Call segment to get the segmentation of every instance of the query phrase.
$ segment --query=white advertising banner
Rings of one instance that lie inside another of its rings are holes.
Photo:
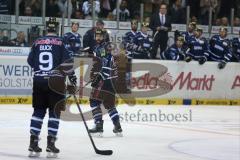
[[[27,56],[29,54],[30,50],[30,48],[28,47],[0,47],[0,56],[8,56],[6,55],[13,56]]]
[[[214,62],[207,62],[203,65],[200,65],[196,62],[192,62],[188,63],[184,62],[166,61],[154,60],[150,61],[140,60],[133,60],[133,65],[134,67],[137,63],[139,67],[140,65],[148,63],[149,66],[154,66],[154,68],[149,67],[145,72],[144,71],[133,73],[132,84],[133,90],[137,91],[141,90],[146,91],[157,89],[162,84],[161,81],[165,81],[167,84],[171,84],[172,88],[171,89],[167,88],[166,94],[159,95],[158,96],[156,92],[156,97],[167,98],[176,98],[191,99],[195,98],[214,99],[240,99],[240,63],[228,63],[225,68],[221,70],[216,67],[218,63]],[[150,73],[156,73],[158,69],[161,73],[158,75],[151,76],[153,75]],[[161,72],[162,68],[166,68],[164,72]],[[132,70],[138,70],[137,67]],[[141,93],[147,94],[145,91]],[[150,71],[147,70],[150,68]],[[138,78],[134,77],[138,76]]]
[[[0,61],[0,95],[8,95],[6,96],[15,95],[31,95],[32,91],[31,92],[32,84],[32,71],[31,67],[27,64],[27,56],[1,56]]]
[[[217,63],[213,62],[207,62],[203,65],[200,65],[196,62],[192,62],[188,63],[184,62],[167,61],[153,60],[133,60],[132,65],[132,79],[131,83],[132,87],[132,95],[136,95],[140,98],[174,98],[191,99],[195,98],[212,99],[240,99],[240,63],[228,63],[224,69],[220,70],[217,67]],[[0,95],[31,95],[32,79],[32,70],[27,63],[27,56],[1,56],[0,61]],[[90,66],[84,65],[83,70],[83,77],[89,76],[86,71]],[[75,72],[79,74],[79,67]]]

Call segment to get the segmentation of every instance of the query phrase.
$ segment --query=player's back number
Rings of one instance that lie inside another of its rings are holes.
[[[44,71],[48,71],[52,69],[53,65],[53,57],[51,52],[41,52],[39,55],[39,63],[40,61],[39,69]]]

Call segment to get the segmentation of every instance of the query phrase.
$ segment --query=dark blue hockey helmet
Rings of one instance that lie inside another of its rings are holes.
[[[59,24],[56,20],[56,18],[52,17],[50,17],[48,21],[46,23],[46,28],[48,32],[57,32],[57,29]]]
[[[142,23],[142,26],[145,27],[149,27],[149,22],[146,22],[146,21]]]

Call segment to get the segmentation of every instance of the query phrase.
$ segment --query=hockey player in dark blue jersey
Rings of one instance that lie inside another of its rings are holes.
[[[174,43],[171,47],[169,47],[164,53],[163,51],[160,55],[160,58],[163,60],[172,60],[179,61],[184,60],[185,56],[183,48],[184,38],[185,37],[179,36],[176,39],[175,45]]]
[[[212,37],[209,42],[210,53],[209,58],[212,61],[220,62],[218,64],[218,68],[221,69],[223,69],[226,65],[227,62],[231,62],[230,61],[232,57],[232,54],[230,50],[230,43],[229,39],[225,38],[227,37],[227,28],[223,27],[222,26],[219,30],[219,34]]]
[[[73,52],[73,53],[75,56],[79,56],[80,54],[80,50],[79,52],[81,45],[81,36],[78,32],[79,27],[79,23],[75,22],[73,22],[71,28],[72,31],[70,32],[65,33],[63,39],[67,49],[68,49]]]
[[[46,23],[48,34],[44,37],[38,38],[33,44],[27,60],[29,65],[33,68],[34,71],[33,82],[32,105],[34,109],[31,120],[30,129],[30,146],[29,144],[30,157],[35,157],[39,156],[42,149],[38,146],[39,136],[41,131],[43,120],[48,108],[49,115],[48,124],[47,151],[49,157],[56,157],[59,152],[59,149],[55,147],[55,143],[58,131],[60,119],[60,115],[61,111],[65,109],[65,103],[57,103],[65,98],[65,76],[69,73],[71,76],[70,80],[74,83],[76,83],[76,80],[72,74],[71,70],[72,66],[71,52],[66,49],[62,39],[56,35],[58,24],[55,18],[51,18]],[[66,68],[61,68],[62,64],[64,66],[69,66]],[[57,79],[55,80],[50,83],[50,79]],[[56,84],[53,86],[50,84]],[[60,69],[55,69],[58,67]]]
[[[240,62],[240,29],[239,31],[239,37],[236,37],[232,39],[232,56],[233,54],[232,61],[235,62]]]
[[[103,30],[104,36],[104,40],[105,42],[109,42],[110,41],[110,37],[108,33],[104,28],[104,23],[103,21],[99,19],[98,21],[97,19],[96,26],[92,28],[85,33],[83,37],[83,48],[85,48],[90,47],[89,52],[92,53],[96,44],[95,35],[95,31],[99,29]]]
[[[126,68],[126,73],[125,78],[128,91],[129,92],[130,92],[131,86],[131,61],[133,57],[133,48],[134,44],[133,42],[136,35],[138,31],[137,32],[138,26],[138,21],[134,19],[134,20],[131,21],[131,31],[128,32],[124,35],[122,43],[123,47],[123,48],[125,51],[125,53],[128,59],[128,62]]]
[[[91,133],[96,133],[100,135],[100,137],[103,132],[103,125],[102,112],[100,106],[102,103],[104,106],[108,111],[109,116],[110,116],[114,126],[113,132],[118,135],[121,135],[122,129],[120,123],[118,111],[116,110],[115,101],[115,90],[113,84],[114,81],[117,77],[117,68],[116,64],[112,55],[112,51],[111,44],[108,42],[104,42],[103,38],[103,34],[104,34],[102,30],[96,30],[96,39],[97,45],[95,46],[94,53],[95,54],[94,59],[94,64],[91,73],[91,78],[92,82],[91,87],[92,85],[92,90],[90,98],[90,105],[92,108],[92,112],[94,120],[95,126],[91,129],[88,131]]]
[[[150,55],[150,53],[152,49],[153,41],[152,36],[148,35],[147,30],[148,32],[149,27],[149,23],[147,22],[143,22],[142,25],[141,31],[139,31],[136,35],[133,40],[133,44],[134,44],[132,48],[133,52],[133,58],[136,59],[148,59]]]
[[[181,33],[181,34],[184,38],[185,43],[184,44],[184,48],[187,49],[187,47],[190,41],[193,37],[194,35],[193,36],[194,31],[196,28],[196,23],[194,22],[190,22],[188,26],[187,31]]]
[[[138,21],[136,20],[132,20],[131,23],[131,31],[128,32],[124,35],[122,43],[124,45],[124,49],[126,50],[127,57],[131,59],[132,57],[132,47],[134,39],[137,33],[138,23]]]
[[[194,36],[189,40],[188,44],[188,48],[186,52],[186,59],[185,57],[186,62],[190,62],[192,59],[199,62],[200,65],[204,64],[207,60],[209,56],[209,53],[208,44],[205,38],[202,37],[202,32],[203,32],[201,28],[196,28],[194,31]]]

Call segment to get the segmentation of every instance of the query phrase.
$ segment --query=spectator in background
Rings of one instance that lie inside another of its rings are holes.
[[[33,16],[32,12],[32,8],[30,6],[26,6],[25,10],[24,11],[24,16]]]
[[[64,17],[67,17],[68,15],[69,12],[71,16],[73,12],[73,3],[71,3],[75,0],[67,1],[69,0],[58,0],[57,3],[58,6],[60,10],[60,13],[63,13]]]
[[[117,0],[100,0],[100,6],[101,10],[100,13],[100,17],[106,18],[109,14],[110,13],[112,12],[115,7],[116,9],[116,6]]]
[[[16,38],[11,40],[9,44],[11,46],[25,47],[29,46],[28,45],[25,39],[25,35],[23,31],[21,31],[17,33],[17,37]]]
[[[83,4],[82,10],[84,14],[86,20],[87,19],[91,19],[92,17],[92,10],[93,0],[87,0],[89,1],[85,1]],[[99,0],[95,0],[94,3],[95,1],[95,8],[94,10],[96,14],[96,16],[97,18],[100,11],[100,4]]]
[[[114,15],[112,15],[114,14],[110,12],[106,18],[106,20],[110,21],[114,21],[115,19]]]
[[[185,22],[186,13],[185,15],[185,9],[181,6],[182,0],[175,0],[175,2],[170,10],[170,12],[172,23],[179,24],[184,24]]]
[[[168,36],[168,32],[171,31],[171,20],[169,16],[167,16],[167,5],[164,3],[163,2],[160,6],[159,12],[155,14],[151,17],[150,24],[150,28],[152,29],[153,33],[153,38],[154,44],[153,42],[153,47],[151,55],[151,58],[155,59],[156,57],[159,46],[160,44],[160,53],[162,53],[167,47]]]
[[[228,18],[226,17],[222,17],[221,20],[221,25],[224,26],[228,26],[229,25]]]
[[[212,8],[213,18],[216,11],[216,9],[218,5],[218,0],[200,0],[200,20],[201,24],[206,25],[207,25],[209,20],[209,16],[210,8]]]
[[[19,8],[20,16],[24,16],[26,7],[29,6],[30,6],[31,3],[31,0],[21,0],[19,4]],[[30,8],[31,8],[32,7],[30,7]]]
[[[122,21],[127,21],[129,19],[130,15],[129,10],[127,8],[127,1],[126,0],[122,0],[121,5],[120,3],[120,7],[119,10],[120,8],[119,13],[119,20]],[[113,15],[115,16],[115,20],[117,16],[117,9],[116,7],[113,11]]]
[[[186,0],[186,5],[189,6],[190,6],[190,14],[191,18],[192,16],[199,17],[200,10],[200,6],[199,3],[200,5],[200,0]]]
[[[168,5],[169,5],[169,0],[151,0],[153,11],[152,9],[153,13],[158,12],[159,8],[162,3],[164,3]]]
[[[218,17],[225,17],[223,16],[230,18],[229,16],[231,15],[231,8],[234,8],[235,6],[235,1],[237,0],[221,0],[220,3],[220,8],[219,12]]]
[[[195,16],[191,16],[191,17],[190,21],[193,22],[197,23],[198,21],[197,17]]]
[[[133,15],[132,18],[132,19],[136,19],[136,20],[140,21],[140,15],[139,11],[134,11],[132,15]],[[130,14],[131,14],[131,13],[130,12]]]
[[[85,0],[72,0],[73,9],[73,13],[75,13],[77,11],[81,11],[82,12],[83,1]]]
[[[79,19],[84,19],[84,15],[83,14],[80,10],[76,10],[72,15],[72,18]]]
[[[33,16],[41,16],[42,10],[42,0],[32,0],[30,5],[31,7],[34,12],[33,11]]]
[[[221,25],[221,19],[220,18],[216,18],[214,24],[214,25],[219,26]]]
[[[60,10],[56,2],[56,0],[49,0],[47,1],[46,2],[46,16],[49,17],[59,17],[61,15]]]
[[[57,0],[57,4],[59,8],[61,13],[65,12],[64,11],[64,4],[66,0]]]
[[[127,1],[128,5],[128,9],[130,13],[130,19],[136,19],[140,20],[140,6],[142,2],[143,4],[143,0],[133,1],[134,0],[129,0]]]
[[[240,24],[240,18],[239,17],[235,17],[234,20],[234,26],[238,26],[239,28]]]
[[[0,30],[0,46],[8,46],[9,44],[9,31],[5,29],[6,30]]]
[[[40,0],[22,0],[19,5],[20,13],[20,15],[29,16],[41,16],[42,10],[42,1]]]

